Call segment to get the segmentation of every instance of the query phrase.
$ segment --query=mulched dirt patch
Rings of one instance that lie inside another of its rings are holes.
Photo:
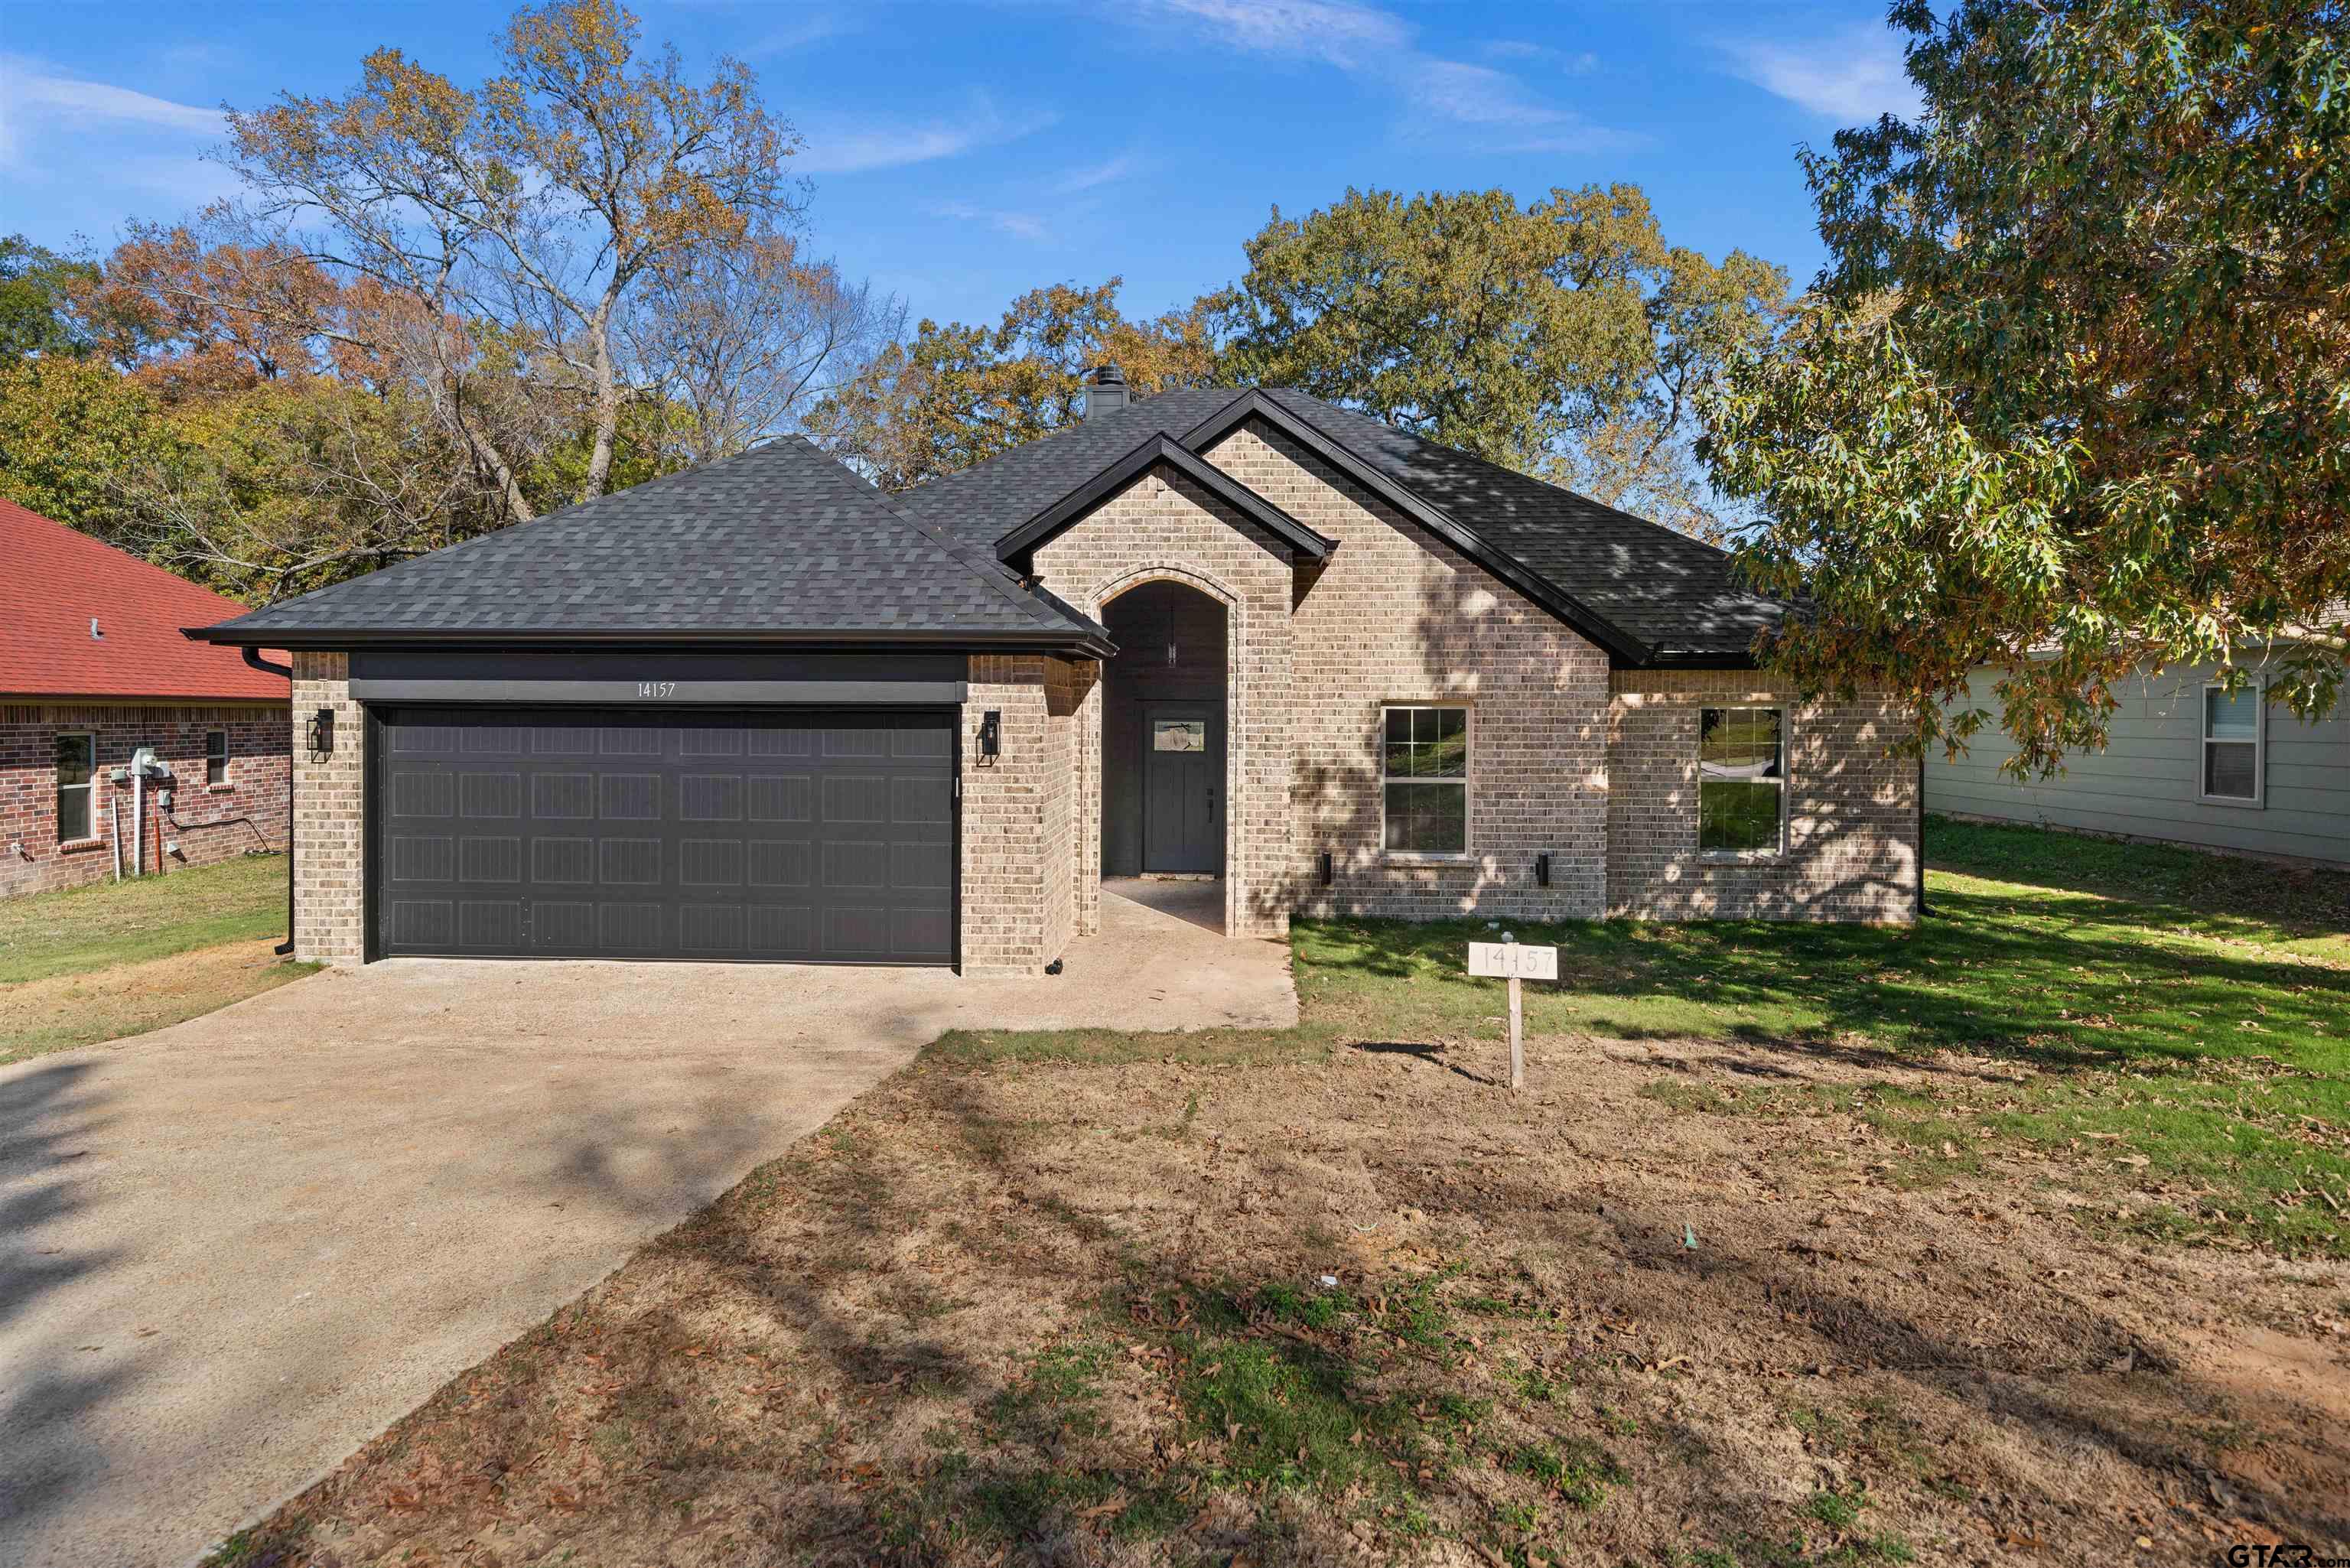
[[[2014,1158],[1918,1188],[1863,1116],[1871,1085],[2002,1068],[1715,1044],[1635,1044],[1534,1041],[1528,1095],[1491,1084],[1489,1055],[1368,1044],[1293,1061],[1077,1066],[926,1060],[878,1090],[539,1329],[475,1369],[231,1550],[236,1563],[1052,1563],[2137,1562],[2210,1563],[2235,1542],[2309,1542],[2321,1555],[2350,1551],[2350,1267],[2154,1247],[2079,1220],[2093,1199]],[[1673,1102],[1758,1079],[1819,1089],[1770,1116],[1706,1115]]]

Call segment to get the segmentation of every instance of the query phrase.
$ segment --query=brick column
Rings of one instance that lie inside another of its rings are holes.
[[[348,693],[347,654],[296,651],[292,694],[296,959],[353,966],[364,961],[364,825],[365,715]],[[322,757],[308,750],[308,724],[321,708],[334,711],[334,752]]]
[[[1072,881],[1078,859],[1075,724],[1080,682],[1070,661],[1039,655],[989,655],[972,657],[962,726],[962,872],[961,915],[963,972],[980,978],[1034,976],[1062,954],[1076,926]],[[979,731],[985,711],[1001,713],[1001,754],[990,760],[980,753]]]

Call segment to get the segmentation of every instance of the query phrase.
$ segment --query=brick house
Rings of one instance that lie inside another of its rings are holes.
[[[148,874],[287,846],[290,681],[225,648],[191,644],[182,628],[242,612],[244,607],[7,501],[0,499],[0,898],[81,884],[120,875]],[[144,780],[130,778],[133,759],[145,749],[161,766]]]
[[[341,963],[394,955],[528,955],[953,963],[974,974],[1035,974],[1098,923],[1106,876],[1218,878],[1229,936],[1278,936],[1294,914],[1909,920],[1918,883],[1917,769],[1887,756],[1897,710],[1873,697],[1805,703],[1754,669],[1746,649],[1781,608],[1738,587],[1721,552],[1645,521],[1290,390],[1187,389],[1130,403],[1114,369],[1094,379],[1082,423],[946,479],[886,497],[804,440],[781,441],[193,633],[216,642],[293,649],[296,722],[331,726],[331,746],[298,757],[298,953]]]

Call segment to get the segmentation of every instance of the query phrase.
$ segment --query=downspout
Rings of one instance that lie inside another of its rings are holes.
[[[1915,881],[1915,918],[1921,921],[1927,913],[1925,857],[1926,774],[1926,761],[1922,748],[1918,761],[1917,776]]]
[[[290,957],[295,950],[295,811],[296,769],[294,763],[295,743],[290,687],[293,672],[289,666],[280,666],[263,659],[257,648],[246,647],[241,649],[244,662],[257,670],[284,677],[289,681],[288,708],[288,821],[286,910],[287,940],[272,950],[277,957]]]

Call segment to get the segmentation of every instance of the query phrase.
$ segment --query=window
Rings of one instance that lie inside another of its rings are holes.
[[[1467,806],[1469,749],[1468,710],[1461,707],[1390,707],[1383,710],[1383,849],[1393,855],[1459,857],[1468,853]]]
[[[217,730],[205,732],[205,774],[207,785],[218,786],[227,784],[229,758],[226,731]]]
[[[93,734],[87,733],[59,733],[55,742],[57,837],[59,844],[93,837],[95,747]]]
[[[1745,854],[1777,853],[1782,846],[1783,752],[1781,711],[1769,708],[1710,708],[1702,709],[1699,763],[1699,849],[1704,853]]]
[[[2204,688],[2202,780],[2201,794],[2208,799],[2253,805],[2261,800],[2263,694],[2258,684],[2249,683],[2232,691],[2215,684]]]

